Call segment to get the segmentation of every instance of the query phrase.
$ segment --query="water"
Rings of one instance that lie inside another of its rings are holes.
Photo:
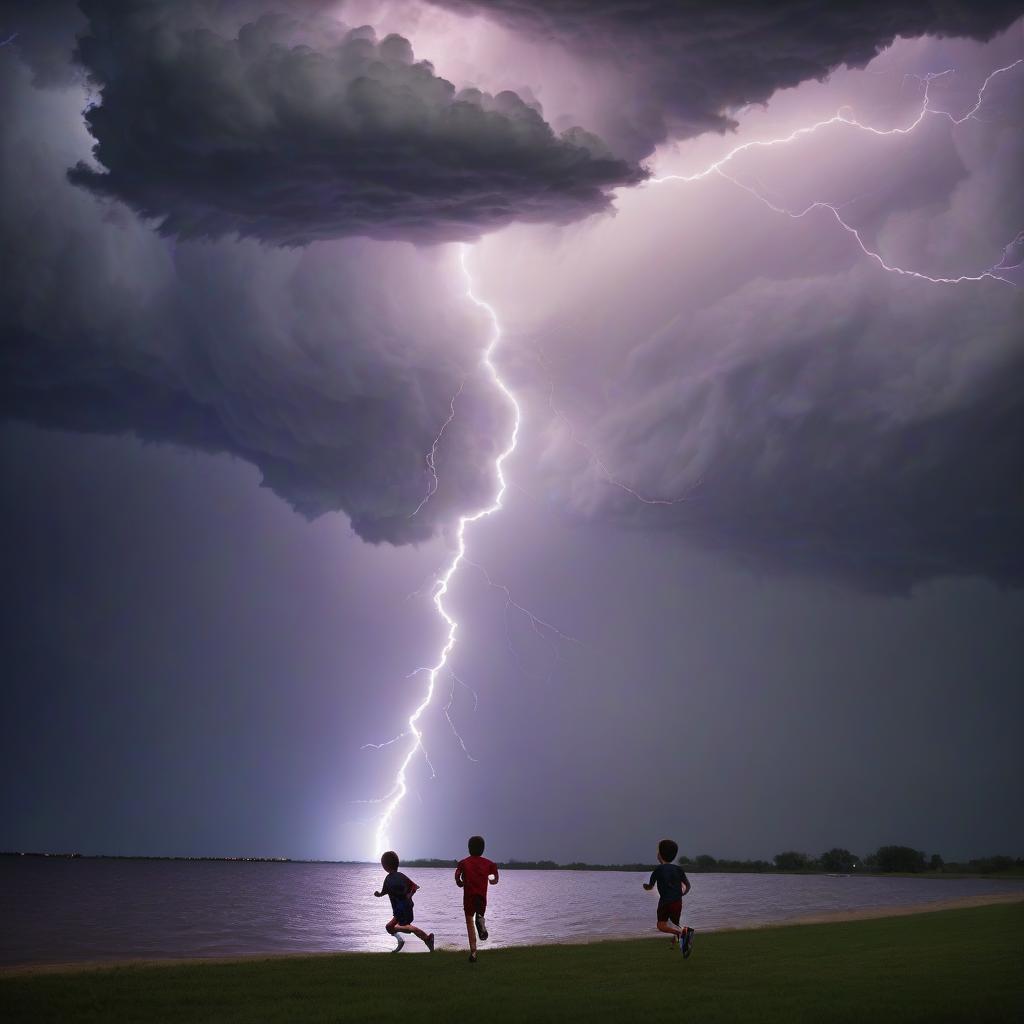
[[[388,900],[372,897],[384,874],[379,867],[321,864],[25,859],[1,858],[0,869],[0,964],[336,951],[386,951],[394,944],[382,929],[390,916]],[[815,914],[877,907],[920,906],[966,896],[1024,891],[1024,883],[963,879],[701,874],[691,877],[694,888],[684,904],[684,921],[702,930],[792,919]],[[612,872],[517,871],[505,871],[488,898],[489,947],[653,935],[657,895],[640,889],[646,875]],[[422,886],[416,897],[416,924],[436,932],[438,947],[461,947],[466,941],[460,894],[448,869],[413,869],[407,873]],[[405,951],[424,949],[413,937]]]

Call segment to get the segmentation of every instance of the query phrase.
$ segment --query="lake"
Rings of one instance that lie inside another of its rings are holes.
[[[0,963],[54,963],[135,958],[166,958],[333,951],[387,951],[394,943],[382,928],[390,917],[388,900],[372,897],[384,876],[380,867],[330,864],[87,860],[0,857]],[[702,873],[691,876],[693,891],[684,904],[684,921],[701,931],[778,921],[825,913],[882,907],[917,906],[968,896],[1024,892],[1024,883],[978,879],[934,879]],[[640,888],[647,876],[633,873],[507,870],[489,894],[489,947],[653,935],[657,895]],[[466,941],[459,891],[449,869],[417,868],[407,872],[422,887],[416,898],[416,924],[436,934],[438,947],[462,947]],[[412,938],[402,955],[425,949]]]

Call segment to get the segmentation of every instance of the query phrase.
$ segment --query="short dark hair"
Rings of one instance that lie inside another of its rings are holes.
[[[468,849],[471,856],[480,856],[484,853],[485,847],[485,842],[484,838],[478,835],[474,835],[469,838],[468,843]]]
[[[662,839],[658,845],[658,852],[664,861],[670,863],[674,861],[678,854],[678,844],[674,841],[670,839]]]
[[[399,858],[396,852],[392,851],[387,851],[381,855],[381,865],[389,872],[397,871],[400,864]]]

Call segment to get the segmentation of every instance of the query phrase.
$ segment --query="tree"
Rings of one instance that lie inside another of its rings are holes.
[[[844,848],[834,848],[823,853],[819,859],[822,868],[827,872],[848,873],[856,869],[858,857]]]
[[[713,856],[706,854],[702,854],[697,856],[695,863],[698,869],[703,870],[711,870],[716,866],[717,862]]]
[[[925,855],[923,851],[919,851],[909,847],[901,846],[887,846],[879,848],[875,856],[877,861],[878,869],[883,872],[911,872],[915,873],[924,871],[926,867]]]
[[[938,872],[943,870],[944,864],[944,859],[937,853],[933,853],[929,862],[929,870]]]
[[[1011,857],[1003,855],[998,855],[990,857],[973,859],[969,862],[969,869],[983,873],[992,873],[1009,870],[1014,866],[1014,862]]]
[[[807,854],[795,851],[788,851],[775,855],[774,862],[777,869],[783,871],[797,871],[807,869],[810,865],[810,859]]]

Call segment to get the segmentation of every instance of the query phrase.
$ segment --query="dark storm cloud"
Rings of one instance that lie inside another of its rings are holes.
[[[33,70],[33,84],[44,87],[66,85],[82,77],[82,72],[72,64],[71,57],[76,44],[76,34],[85,26],[85,20],[75,0],[51,0],[45,3],[34,3],[29,0],[13,0],[5,6],[8,14],[0,20],[0,39],[8,36],[10,48]]]
[[[795,569],[852,580],[866,588],[900,592],[932,577],[979,575],[1008,586],[1024,587],[1024,288],[993,280],[943,284],[886,273],[828,216],[790,219],[770,210],[726,180],[653,187],[632,198],[616,222],[594,226],[590,247],[608,255],[587,262],[590,275],[621,277],[623,294],[644,289],[643,327],[634,334],[600,335],[601,323],[622,321],[615,297],[586,297],[596,312],[554,304],[563,320],[587,316],[595,338],[585,346],[556,335],[539,341],[567,367],[558,383],[576,427],[618,477],[646,496],[687,499],[671,506],[647,506],[610,484],[556,421],[547,461],[556,493],[585,515],[671,531],[775,572]],[[1019,169],[1024,165],[1023,68],[994,81],[978,119],[955,128],[939,116],[927,120],[915,134],[876,146],[858,132],[833,132],[739,160],[730,170],[797,210],[813,199],[862,196],[846,213],[867,244],[903,267],[954,276],[991,266],[1024,222]],[[969,44],[909,44],[889,61],[888,80],[898,95],[902,72],[914,55],[927,67],[955,65],[960,71],[941,100],[955,111],[968,110],[984,77],[1019,54],[1015,32],[983,49]],[[831,87],[799,89],[765,117],[799,125],[803,110],[870,107],[880,76],[842,75]],[[673,267],[666,287],[631,272],[630,265]],[[616,240],[646,239],[623,259],[614,257]],[[660,226],[686,223],[685,239]]]
[[[950,293],[918,297],[906,286],[895,288],[882,303],[878,277],[867,267],[844,274],[794,282],[757,280],[685,323],[674,324],[642,348],[633,359],[619,409],[609,414],[601,438],[619,465],[643,465],[648,487],[676,473],[671,485],[691,498],[670,511],[664,522],[713,546],[770,567],[837,574],[873,589],[900,590],[937,575],[980,575],[1011,586],[1024,586],[1024,495],[1020,489],[1024,474],[1024,301],[991,289],[980,304]],[[613,514],[633,518],[638,510],[621,501]],[[901,305],[914,302],[912,316]]]
[[[642,179],[640,169],[611,155],[597,137],[575,128],[557,136],[538,111],[508,90],[492,96],[471,88],[458,92],[425,61],[415,61],[409,42],[395,34],[378,41],[370,27],[344,31],[331,18],[266,14],[223,30],[213,19],[214,4],[83,4],[90,22],[79,43],[79,58],[101,95],[86,116],[101,167],[75,166],[72,181],[127,203],[142,216],[158,220],[161,232],[181,238],[247,237],[288,246],[347,236],[426,241],[467,240],[515,221],[565,223],[610,207],[609,189]]]
[[[490,491],[493,448],[505,422],[486,383],[473,376],[488,324],[461,292],[461,276],[453,250],[351,240],[285,251],[247,242],[175,244],[156,235],[122,206],[105,204],[67,182],[64,169],[89,142],[80,122],[81,93],[32,88],[28,69],[14,61],[0,63],[0,94],[5,98],[0,137],[0,233],[11,258],[0,281],[0,416],[82,432],[121,433],[241,457],[260,468],[265,483],[308,517],[342,509],[363,538],[399,542],[426,538]],[[431,483],[423,459],[448,413],[450,398],[468,377],[439,465],[442,483],[435,497],[415,518],[409,518]]]
[[[554,39],[570,51],[592,60],[602,77],[615,76],[618,101],[599,129],[620,152],[639,159],[668,137],[689,137],[705,131],[726,131],[734,125],[730,115],[741,106],[766,102],[778,90],[823,77],[839,65],[862,67],[897,36],[940,35],[987,38],[1007,26],[1024,11],[1022,0],[995,0],[985,3],[857,0],[841,3],[800,0],[767,3],[760,0],[727,0],[713,4],[695,0],[433,0],[463,13],[482,13],[540,39]]]

